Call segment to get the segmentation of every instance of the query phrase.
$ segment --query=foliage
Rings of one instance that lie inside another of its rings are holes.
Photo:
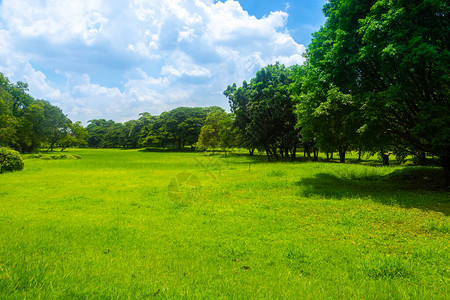
[[[24,83],[20,82],[13,84],[5,77],[0,72],[0,146],[8,146],[22,152],[31,152],[42,146],[47,146],[48,150],[53,151],[55,146],[60,146],[64,147],[76,145],[82,145],[84,137],[80,132],[81,123],[78,122],[75,129],[78,133],[78,137],[73,130],[72,123],[62,111],[59,107],[53,105],[49,102],[44,100],[36,100],[28,94],[28,85]]]
[[[111,120],[106,121],[105,119],[96,119],[88,121],[89,125],[86,128],[88,135],[87,142],[89,147],[104,147],[107,145],[112,145],[114,141],[109,141],[105,139],[108,130],[114,126],[115,122]],[[114,140],[117,142],[117,139]]]
[[[147,117],[147,124],[143,129],[141,136],[143,146],[149,146],[166,147],[171,146],[180,149],[189,146],[193,147],[198,140],[202,128],[209,113],[218,112],[225,112],[222,108],[216,106],[204,108],[198,107],[191,108],[187,107],[180,107],[167,112],[164,112],[160,115],[155,117],[148,115]]]
[[[298,143],[298,133],[295,128],[296,118],[293,112],[294,102],[291,97],[288,87],[290,83],[290,69],[278,63],[274,65],[270,65],[257,72],[255,77],[248,83],[244,81],[242,87],[237,88],[235,84],[228,86],[224,93],[229,100],[231,110],[235,115],[235,124],[244,138],[244,142],[242,146],[249,148],[265,149],[268,158],[278,158],[279,156],[294,157]]]
[[[450,31],[448,16],[449,10],[449,2],[442,0],[425,1],[345,0],[329,1],[323,9],[327,19],[325,25],[315,33],[306,53],[307,63],[303,68],[297,70],[292,89],[295,93],[300,103],[297,109],[299,120],[298,125],[303,136],[313,140],[322,148],[340,148],[351,147],[383,154],[393,151],[398,155],[412,154],[425,158],[425,152],[440,157],[445,168],[450,168],[450,131],[449,64],[450,54],[447,41]],[[347,122],[341,119],[342,109],[327,111],[332,120],[340,120],[336,126],[324,122],[321,108],[329,102],[330,92],[337,91],[352,98],[345,109]]]
[[[233,118],[232,114],[228,114],[223,111],[214,111],[209,113],[205,121],[205,125],[201,129],[197,144],[196,145],[201,149],[213,149],[220,148],[224,150],[231,148],[235,145],[235,141],[236,137],[232,126]]]
[[[21,171],[24,167],[24,163],[20,155],[17,151],[4,147],[0,147],[0,174],[6,171]]]
[[[397,138],[396,142],[402,145],[413,154],[425,152],[440,156],[445,167],[450,169],[450,131],[449,64],[450,54],[448,40],[450,33],[450,26],[448,16],[450,8],[448,1],[441,0],[425,1],[408,1],[402,0],[388,2],[382,1],[375,1],[370,11],[359,22],[358,33],[362,40],[359,46],[359,66],[361,77],[360,83],[365,96],[363,103],[367,115],[371,117],[369,122],[374,119],[382,120],[389,132]]]
[[[69,130],[68,134],[63,137],[58,141],[58,145],[61,147],[61,151],[62,151],[68,147],[84,146],[87,145],[87,141],[86,141],[88,134],[87,130],[82,125],[80,121],[76,121],[78,122],[72,123],[70,122],[68,126],[69,126]]]
[[[47,101],[40,100],[39,102],[43,108],[42,128],[46,141],[48,144],[48,150],[53,151],[54,147],[68,137],[70,128],[71,121],[64,114],[60,108],[52,105]],[[79,122],[78,126],[81,126]]]

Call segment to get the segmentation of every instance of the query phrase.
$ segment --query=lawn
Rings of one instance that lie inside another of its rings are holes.
[[[238,299],[252,298],[305,299],[343,298],[386,299],[445,299],[450,293],[450,204],[448,191],[431,188],[403,179],[409,171],[424,175],[436,170],[399,167],[377,167],[354,164],[291,162],[267,163],[262,159],[241,155],[190,153],[149,152],[136,150],[107,150],[71,149],[66,153],[79,155],[82,159],[49,160],[27,157],[24,171],[0,175],[0,298],[146,299],[151,298],[215,298]]]

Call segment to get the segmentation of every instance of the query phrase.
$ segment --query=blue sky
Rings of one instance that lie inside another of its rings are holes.
[[[221,94],[227,85],[251,79],[257,71],[268,64],[279,61],[287,66],[304,63],[302,55],[311,39],[311,33],[318,30],[325,21],[321,10],[326,1],[293,0],[289,1],[251,0],[131,0],[127,1],[83,0],[62,1],[58,0],[37,1],[33,0],[0,0],[0,71],[13,82],[22,81],[29,83],[30,94],[36,98],[48,100],[60,107],[73,121],[80,120],[84,123],[91,119],[98,118],[112,119],[120,122],[137,118],[140,112],[149,112],[154,115],[180,106],[203,106],[218,105],[228,109],[227,99]]]

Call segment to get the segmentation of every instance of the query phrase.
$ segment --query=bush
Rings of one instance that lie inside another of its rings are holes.
[[[0,150],[0,174],[4,172],[5,171],[19,171],[23,169],[24,167],[24,163],[20,155],[17,151],[5,147],[1,147]]]
[[[32,155],[27,155],[22,158],[24,159],[28,159],[39,158],[43,155],[41,154],[30,154]]]
[[[59,155],[43,155],[39,157],[42,160],[57,160],[70,159],[72,160],[81,159],[81,156],[74,154],[63,154]]]

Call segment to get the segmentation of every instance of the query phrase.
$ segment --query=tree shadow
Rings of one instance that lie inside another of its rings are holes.
[[[449,188],[445,186],[443,171],[436,168],[404,168],[406,169],[397,170],[385,176],[375,175],[358,176],[349,174],[343,176],[327,173],[319,173],[314,175],[314,177],[304,178],[296,183],[301,189],[302,196],[307,197],[319,196],[330,199],[359,198],[369,198],[377,202],[387,205],[397,205],[407,208],[417,208],[423,210],[440,212],[448,216],[450,215],[450,205]]]

